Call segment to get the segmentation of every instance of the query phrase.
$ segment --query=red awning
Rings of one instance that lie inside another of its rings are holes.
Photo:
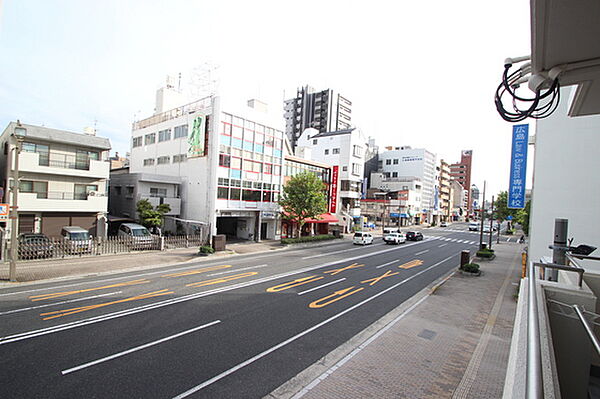
[[[335,216],[330,213],[325,213],[320,215],[318,219],[306,219],[305,222],[310,223],[336,223],[339,221],[338,220]]]

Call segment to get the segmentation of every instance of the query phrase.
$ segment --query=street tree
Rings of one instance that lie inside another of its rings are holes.
[[[524,208],[519,210],[518,211],[516,215],[516,221],[520,224],[523,231],[525,235],[529,235],[529,224],[530,216],[531,200],[527,201]]]
[[[309,172],[305,172],[292,177],[283,187],[282,195],[279,204],[282,208],[288,219],[297,223],[296,237],[300,236],[302,227],[307,219],[317,218],[327,210],[326,185],[314,174]]]
[[[140,216],[141,224],[148,228],[156,227],[160,227],[163,223],[164,215],[169,212],[171,209],[169,204],[159,204],[156,208],[150,203],[148,199],[144,199],[137,202],[136,206],[137,208],[137,212]]]
[[[494,204],[495,206],[496,218],[499,220],[506,220],[508,216],[512,216],[514,218],[517,214],[517,210],[508,208],[508,195],[507,191],[501,191],[498,195],[496,200]]]

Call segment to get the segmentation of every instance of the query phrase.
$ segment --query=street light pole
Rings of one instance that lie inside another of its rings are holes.
[[[485,214],[485,198],[486,182],[484,179],[484,183],[483,194],[482,203],[480,207],[480,215],[481,219],[480,230],[480,239],[479,250],[483,249],[483,229]]]
[[[491,205],[490,223],[489,242],[489,246],[488,244],[489,249],[492,249],[492,242],[493,230],[494,210],[494,196],[492,196]]]
[[[17,239],[18,225],[19,220],[18,215],[18,202],[19,180],[19,156],[21,152],[22,140],[13,133],[16,143],[14,150],[14,157],[13,180],[11,189],[12,191],[12,204],[10,208],[11,229],[10,244],[11,242],[10,251],[9,278],[10,282],[16,282],[16,264],[18,256],[17,246],[18,248]],[[15,134],[18,129],[25,130],[22,128],[15,128]]]

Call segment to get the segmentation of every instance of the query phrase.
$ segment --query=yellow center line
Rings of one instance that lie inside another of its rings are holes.
[[[189,271],[177,273],[175,273],[163,275],[160,277],[168,278],[185,276],[203,273],[232,267],[232,265],[220,265],[218,266],[207,267],[203,268]]]
[[[111,305],[121,303],[132,301],[146,299],[170,294],[174,293],[165,289],[162,290],[148,293],[136,296],[115,301],[91,305],[56,311],[41,313],[40,316],[50,316],[48,317],[44,317],[43,320],[48,320],[69,315],[82,312],[100,308]]]
[[[347,270],[355,268],[364,266],[364,264],[360,264],[354,263],[350,265],[349,266],[338,269],[328,270],[330,271],[325,271],[322,273],[327,273],[333,276]]]
[[[396,272],[392,273],[391,270],[388,270],[387,272],[382,275],[381,276],[366,280],[360,282],[363,283],[372,282],[368,285],[372,286],[384,278],[392,276],[399,274],[399,272]]]
[[[281,291],[301,285],[316,281],[325,278],[322,276],[318,277],[314,275],[312,276],[306,277],[298,279],[288,282],[275,286],[266,289],[266,292],[277,292]]]
[[[41,295],[30,296],[29,298],[33,301],[38,301],[57,298],[76,294],[81,293],[99,290],[119,287],[135,285],[140,284],[149,283],[150,281],[143,279],[138,279],[138,280],[108,285],[100,287],[86,289],[69,291],[45,294]]]
[[[349,291],[355,287],[353,286],[351,287],[337,291],[330,295],[319,299],[310,303],[308,308],[321,308],[340,300],[351,295],[364,289],[364,287],[359,288],[353,291]]]
[[[222,283],[242,278],[251,276],[259,274],[257,272],[248,272],[246,273],[238,274],[225,277],[217,278],[209,280],[202,281],[195,283],[188,284],[185,286],[192,287],[199,287]]]

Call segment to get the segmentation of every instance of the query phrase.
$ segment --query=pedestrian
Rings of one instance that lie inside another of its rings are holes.
[[[521,235],[520,239],[519,237],[519,243],[523,243],[525,242],[524,235]]]

